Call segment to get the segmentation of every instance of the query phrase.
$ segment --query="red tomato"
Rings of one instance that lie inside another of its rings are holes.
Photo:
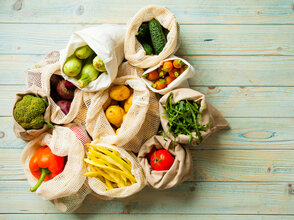
[[[150,163],[153,170],[162,171],[162,170],[166,170],[170,169],[170,168],[174,162],[174,158],[167,150],[163,149],[159,150],[158,150],[153,153],[150,159]]]

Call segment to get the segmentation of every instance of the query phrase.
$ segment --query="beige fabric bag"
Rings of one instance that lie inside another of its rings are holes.
[[[163,64],[163,62],[170,60],[181,59],[188,67],[186,70],[164,89],[158,90],[154,88],[151,86],[153,83],[145,78],[141,77],[144,81],[148,88],[155,93],[159,93],[159,94],[163,95],[178,87],[186,87],[185,84],[186,82],[187,84],[187,80],[195,75],[195,71],[192,65],[188,63],[189,62],[181,58],[174,56],[172,56],[162,61],[157,65],[154,67],[150,68],[143,73],[142,75],[144,75],[150,72],[151,72],[159,67]]]
[[[50,83],[50,79],[53,74],[61,75],[60,69],[59,56],[59,51],[53,51],[47,55],[40,63],[35,65],[35,68],[29,69],[27,73],[28,75],[28,87],[35,85],[42,89],[46,93],[49,98],[49,102],[51,103],[51,122],[58,124],[67,124],[73,121],[77,117],[81,107],[83,94],[79,88],[75,90],[74,98],[71,103],[71,107],[69,112],[66,116],[57,104],[53,100],[50,96],[50,90],[51,92]]]
[[[70,211],[79,206],[87,194],[91,190],[86,190],[84,185],[86,177],[82,175],[86,172],[86,167],[83,162],[84,154],[84,143],[90,142],[89,137],[80,129],[74,126],[66,127],[55,126],[51,133],[44,133],[28,143],[22,153],[21,160],[27,178],[30,186],[34,186],[37,182],[37,179],[32,175],[29,169],[29,162],[32,156],[38,148],[45,145],[49,146],[53,154],[60,156],[68,156],[67,161],[63,171],[58,175],[52,179],[42,183],[36,192],[43,200],[55,200],[54,203],[59,204],[59,208],[63,211]],[[68,196],[74,197],[75,199],[69,200]],[[79,136],[75,134],[79,132]],[[79,140],[84,140],[83,143]],[[56,199],[63,198],[60,200],[56,200]],[[82,185],[84,188],[81,190]]]
[[[148,68],[157,65],[161,61],[177,51],[180,45],[179,34],[179,26],[176,21],[175,15],[170,12],[167,8],[160,6],[155,5],[151,5],[143,8],[136,13],[129,23],[125,38],[124,47],[125,58],[128,60],[131,65],[136,66],[143,68]],[[141,24],[144,22],[152,20],[153,18],[157,19],[161,25],[165,28],[169,30],[167,37],[167,42],[161,53],[158,55],[146,55],[145,51],[140,43],[135,36]]]
[[[107,148],[116,150],[120,155],[123,158],[125,158],[129,160],[132,165],[132,167],[131,171],[137,182],[133,184],[130,186],[119,188],[115,188],[110,190],[106,190],[106,185],[94,177],[88,177],[88,183],[91,189],[95,192],[95,196],[102,199],[109,200],[116,198],[125,198],[130,196],[138,192],[143,189],[146,184],[146,180],[142,169],[135,156],[131,152],[129,153],[123,149],[110,144],[100,143],[96,140],[97,141],[93,141],[93,144]],[[90,168],[87,169],[90,171]]]
[[[99,75],[97,79],[91,82],[85,87],[80,90],[88,92],[94,92],[108,88],[111,83],[115,78],[117,74],[118,68],[123,60],[124,56],[124,39],[126,27],[122,25],[110,24],[102,24],[98,25],[74,32],[71,37],[67,45],[66,49],[60,50],[60,62],[61,70],[66,60],[66,59],[74,53],[76,49],[82,46],[88,45],[104,62],[107,73],[103,73]],[[73,77],[69,77],[62,72],[63,77],[78,86],[78,80]]]
[[[126,118],[122,124],[117,136],[111,125],[108,121],[102,107],[109,96],[109,89],[92,95],[92,98],[89,97],[92,94],[88,94],[87,100],[92,100],[88,110],[86,122],[86,128],[93,139],[99,139],[99,142],[112,144],[137,153],[142,143],[153,135],[157,133],[160,121],[158,113],[158,102],[154,94],[150,94],[143,81],[139,79],[138,74],[142,74],[142,70],[131,66],[127,63],[123,63],[119,68],[118,77],[113,81],[113,85],[129,85],[133,90],[133,100],[132,105],[127,114]]]
[[[190,151],[186,148],[177,143],[173,146],[172,140],[168,139],[164,140],[162,136],[154,136],[144,143],[140,150],[138,155],[138,159],[144,171],[147,181],[149,185],[156,189],[167,189],[178,185],[189,178],[192,174],[193,167],[193,163]],[[173,155],[175,159],[173,164],[169,170],[163,171],[157,171],[152,169],[150,163],[146,157],[148,153],[152,150],[153,145],[157,145],[168,151]]]
[[[174,104],[182,100],[193,100],[199,104],[200,104],[200,112],[202,115],[202,117],[197,119],[197,123],[202,124],[212,123],[208,127],[206,131],[201,131],[202,138],[204,140],[208,137],[213,133],[219,131],[219,130],[229,126],[229,124],[224,118],[221,113],[210,104],[206,100],[205,95],[199,92],[192,89],[186,88],[180,88],[182,89],[177,89],[170,92],[164,95],[159,101],[159,106],[161,123],[163,128],[164,132],[168,132],[168,121],[166,118],[162,117],[165,111],[161,104],[166,104],[169,97],[170,93],[173,93],[173,97],[172,102]],[[193,139],[191,143],[189,143],[189,136],[181,134],[175,139],[171,133],[167,133],[167,135],[170,139],[174,140],[178,143],[196,145],[200,143],[198,139]]]
[[[50,128],[48,126],[46,123],[41,129],[35,130],[37,129],[26,130],[19,124],[15,121],[14,117],[13,116],[14,124],[13,129],[16,136],[26,141],[29,141],[33,139],[43,133]],[[16,98],[13,109],[15,108],[15,104],[25,95],[30,94],[34,94],[41,97],[45,98],[48,101],[48,97],[42,90],[35,86],[31,86],[27,91],[21,93],[17,93],[16,96]],[[51,105],[49,101],[48,103],[49,105],[46,109],[46,110],[44,114],[44,119],[45,121],[50,122],[50,113]]]

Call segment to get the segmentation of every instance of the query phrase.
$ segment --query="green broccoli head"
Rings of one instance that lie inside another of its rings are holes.
[[[32,95],[25,95],[21,100],[16,103],[15,107],[13,112],[15,120],[25,129],[27,130],[32,129],[39,129],[43,127],[44,121],[44,116],[43,116],[46,109],[46,105],[44,101],[40,98]]]

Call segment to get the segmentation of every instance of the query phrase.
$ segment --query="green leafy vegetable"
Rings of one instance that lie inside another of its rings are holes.
[[[169,128],[167,132],[168,134],[170,131],[175,138],[181,134],[189,136],[189,142],[191,143],[193,139],[198,139],[200,144],[202,141],[201,131],[205,131],[209,124],[201,125],[198,124],[197,119],[201,119],[201,115],[198,104],[196,102],[189,100],[182,100],[175,104],[172,103],[173,93],[171,93],[165,105],[162,105],[165,110],[163,117],[167,119]],[[164,133],[163,136],[167,136]]]

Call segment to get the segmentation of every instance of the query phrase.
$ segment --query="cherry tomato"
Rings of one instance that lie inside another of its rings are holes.
[[[170,168],[174,162],[174,158],[168,151],[164,149],[160,149],[160,150],[155,151],[152,155],[150,159],[150,163],[153,170],[162,171],[162,170],[166,170],[170,169]]]

